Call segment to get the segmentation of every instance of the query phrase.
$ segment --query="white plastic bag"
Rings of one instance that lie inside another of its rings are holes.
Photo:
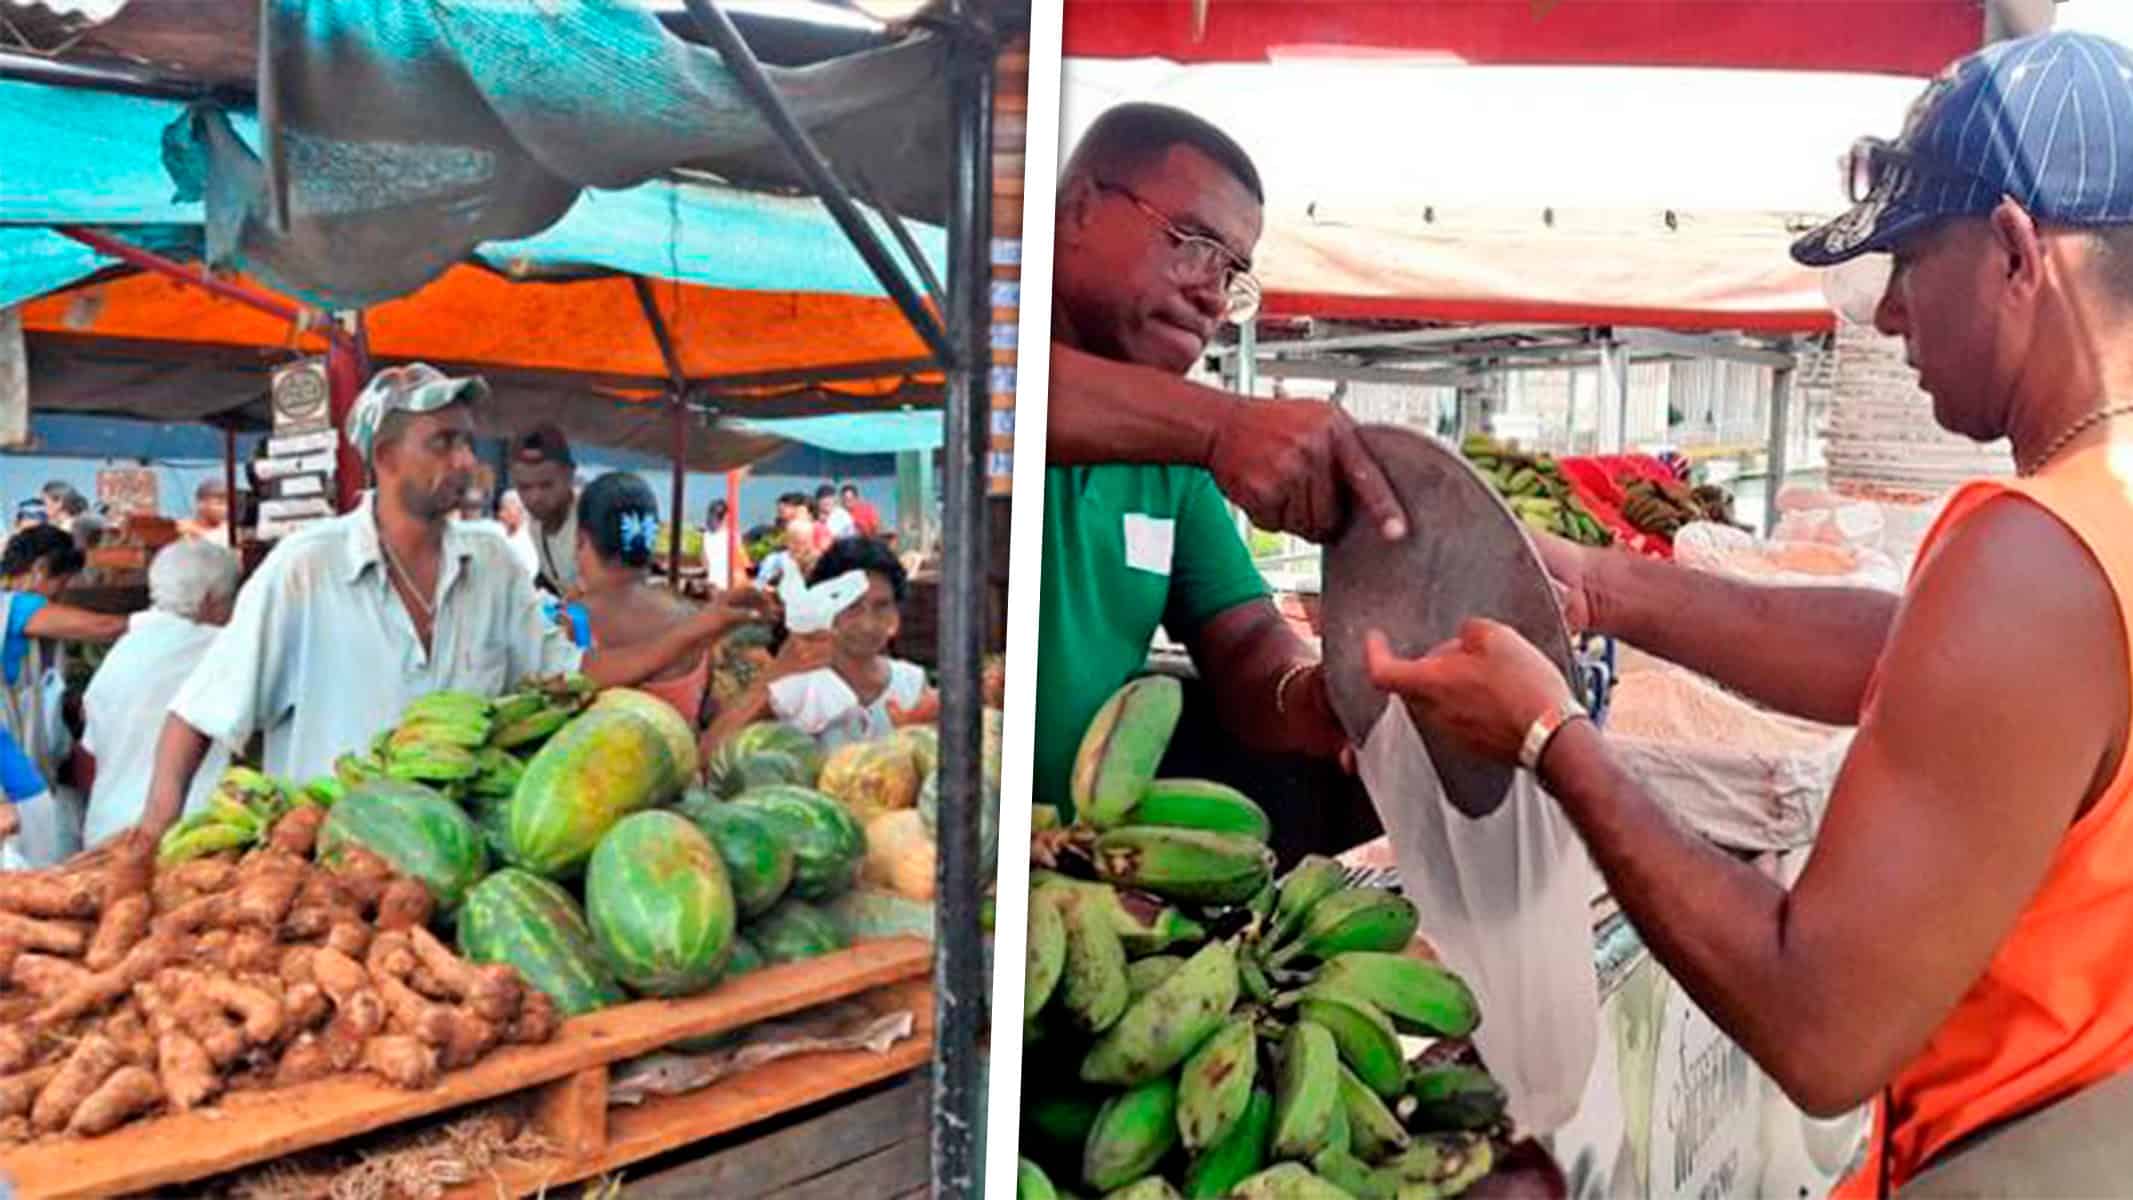
[[[1505,803],[1488,817],[1470,820],[1446,803],[1436,770],[1403,702],[1392,700],[1358,755],[1358,768],[1388,833],[1406,894],[1420,909],[1420,930],[1443,961],[1473,987],[1484,1015],[1474,1040],[1489,1070],[1506,1088],[1511,1116],[1523,1133],[1539,1137],[1551,1133],[1575,1116],[1597,1049],[1599,1004],[1590,905],[1599,884],[1586,852],[1566,818],[1529,773],[1520,772]]]

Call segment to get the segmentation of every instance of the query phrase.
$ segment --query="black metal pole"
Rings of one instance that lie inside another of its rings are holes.
[[[931,1164],[937,1197],[978,1197],[983,1182],[976,1144],[982,1126],[980,1037],[989,999],[981,930],[980,825],[984,791],[982,763],[982,657],[987,545],[985,530],[989,431],[991,160],[995,45],[971,22],[971,6],[957,0],[951,7],[957,39],[951,58],[949,100],[955,154],[949,229],[948,315],[956,354],[950,365],[945,400],[943,582],[940,592],[941,741],[934,992],[936,1013]]]
[[[795,121],[749,46],[714,0],[685,0],[687,10],[800,170],[866,264],[940,362],[948,366],[956,361],[951,339],[904,274],[809,135]]]

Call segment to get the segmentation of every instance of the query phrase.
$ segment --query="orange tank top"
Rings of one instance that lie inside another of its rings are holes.
[[[2101,797],[2068,830],[2038,890],[1976,983],[1881,1097],[1866,1164],[1836,1194],[1846,1200],[1874,1197],[1881,1186],[1883,1145],[1889,1147],[1889,1187],[1898,1190],[1939,1152],[1973,1132],[2035,1109],[2133,1066],[2133,831],[2133,750],[2128,751]],[[2109,578],[2133,646],[2133,443],[2102,444],[2067,456],[2030,479],[1971,482],[1955,494],[1921,546],[1920,563],[1949,532],[1993,499],[2018,495],[2048,511],[2079,538]]]

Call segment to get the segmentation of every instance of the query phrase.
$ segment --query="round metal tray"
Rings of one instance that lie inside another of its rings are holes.
[[[1407,516],[1410,534],[1399,542],[1386,542],[1369,519],[1355,520],[1326,548],[1324,570],[1324,649],[1331,702],[1351,739],[1360,746],[1383,712],[1386,696],[1371,685],[1364,668],[1364,640],[1370,631],[1384,632],[1396,653],[1418,656],[1454,636],[1465,619],[1485,616],[1518,630],[1574,681],[1570,637],[1557,595],[1524,529],[1489,484],[1456,451],[1422,434],[1392,426],[1367,426],[1360,436],[1387,474]],[[1429,730],[1416,719],[1451,804],[1469,817],[1485,816],[1504,802],[1515,769],[1476,757]]]

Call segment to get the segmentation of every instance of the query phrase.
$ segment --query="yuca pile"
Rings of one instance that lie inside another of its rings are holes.
[[[265,841],[242,856],[201,857],[158,865],[153,844],[133,837],[56,870],[0,876],[0,956],[7,985],[0,1012],[0,1140],[102,1134],[143,1115],[196,1108],[227,1092],[282,1086],[360,1070],[407,1089],[430,1086],[443,1071],[471,1065],[500,1044],[546,1041],[560,1024],[555,1006],[506,965],[475,966],[459,958],[426,929],[435,900],[422,881],[396,873],[376,856],[351,846],[329,868],[311,860],[327,809],[306,803],[264,815],[231,793],[227,782],[217,808],[246,808]]]

